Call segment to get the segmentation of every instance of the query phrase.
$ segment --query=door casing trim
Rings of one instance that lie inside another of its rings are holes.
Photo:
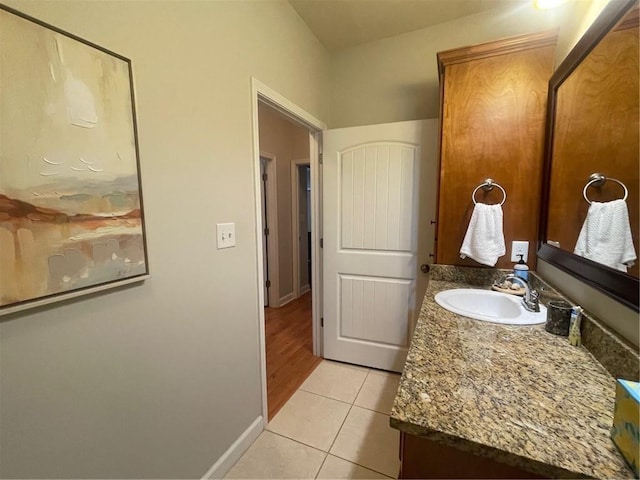
[[[268,426],[266,359],[264,303],[264,283],[262,237],[261,193],[260,155],[258,109],[258,103],[262,102],[274,108],[309,129],[312,200],[312,271],[313,283],[319,287],[312,290],[312,324],[314,355],[322,356],[322,336],[320,328],[321,306],[321,255],[320,248],[321,222],[320,208],[321,188],[319,169],[319,159],[321,132],[327,129],[326,124],[252,76],[250,80],[251,90],[253,159],[254,193],[254,210],[256,239],[256,276],[258,296],[256,300],[258,317],[259,344],[263,427]]]
[[[265,172],[268,176],[266,188],[267,206],[267,222],[270,229],[267,242],[267,253],[271,284],[269,288],[269,306],[274,307],[278,307],[281,305],[279,283],[279,263],[278,240],[278,223],[277,180],[276,155],[261,150],[260,157],[267,160]],[[265,226],[259,231],[262,232]],[[264,289],[264,281],[262,284]]]

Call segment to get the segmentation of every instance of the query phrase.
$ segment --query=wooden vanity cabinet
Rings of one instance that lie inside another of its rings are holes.
[[[460,259],[459,252],[474,206],[471,197],[473,190],[487,178],[491,178],[505,189],[507,197],[503,206],[504,218],[504,235],[508,253],[498,260],[496,268],[508,268],[512,266],[509,253],[511,240],[529,240],[528,265],[535,270],[535,249],[537,238],[543,158],[544,134],[548,82],[553,70],[557,31],[513,37],[480,45],[441,52],[437,55],[440,78],[440,168],[436,249],[436,263],[471,266],[480,265],[471,259]],[[502,201],[502,192],[495,187],[491,192],[477,191],[476,201],[493,204]]]
[[[401,432],[400,437],[400,459],[401,463],[399,479],[511,479],[544,478],[532,473],[451,447],[437,443],[427,439]]]

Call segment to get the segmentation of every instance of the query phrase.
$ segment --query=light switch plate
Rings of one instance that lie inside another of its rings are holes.
[[[511,262],[517,262],[520,260],[519,255],[523,255],[523,259],[526,264],[528,257],[529,241],[513,241],[511,251]]]
[[[236,243],[235,234],[235,223],[220,223],[216,225],[217,235],[217,248],[220,249],[235,247]]]

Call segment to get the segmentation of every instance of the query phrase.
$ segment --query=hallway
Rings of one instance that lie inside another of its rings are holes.
[[[265,308],[266,367],[267,379],[268,418],[271,420],[323,359],[313,355],[312,336],[312,296],[310,290],[297,299],[280,308]]]

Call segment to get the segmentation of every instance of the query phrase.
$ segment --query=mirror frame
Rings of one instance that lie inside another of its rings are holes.
[[[547,107],[544,154],[544,160],[538,246],[538,258],[586,283],[635,311],[639,311],[639,296],[640,286],[639,279],[627,274],[561,249],[546,243],[553,148],[555,115],[558,89],[585,58],[631,9],[637,4],[638,0],[611,0],[552,75],[549,81]]]

